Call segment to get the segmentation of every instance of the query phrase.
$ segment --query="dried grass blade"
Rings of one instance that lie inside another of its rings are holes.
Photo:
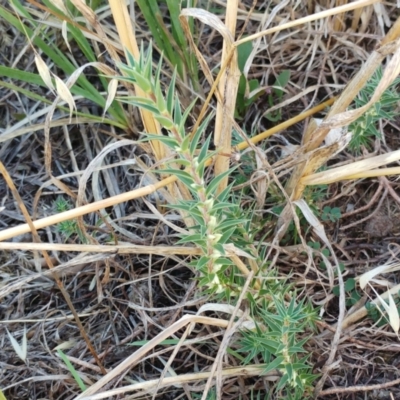
[[[14,350],[20,359],[24,362],[26,361],[27,353],[27,341],[26,330],[26,326],[25,326],[22,338],[21,346],[17,341],[10,333],[6,327],[6,329],[8,336]]]
[[[54,95],[55,89],[51,79],[51,75],[50,71],[48,67],[44,61],[37,52],[36,54],[35,52],[35,63],[38,70],[40,76],[46,85]]]
[[[311,185],[328,184],[352,177],[357,176],[357,174],[366,174],[370,171],[376,171],[375,168],[400,160],[400,149],[389,153],[373,157],[336,168],[306,176],[301,179],[301,184],[306,185]]]
[[[395,271],[400,269],[400,265],[399,263],[395,263],[393,264],[386,264],[372,269],[363,274],[359,277],[359,281],[361,289],[365,289],[366,286],[369,282],[371,280],[376,276],[380,274]]]
[[[336,7],[323,11],[316,13],[306,17],[297,19],[281,25],[276,26],[249,36],[235,42],[236,47],[243,43],[254,40],[260,37],[265,36],[277,32],[320,19],[350,11],[376,3],[380,2],[382,0],[358,0],[342,6]]]
[[[131,367],[139,362],[141,358],[157,345],[174,333],[189,324],[193,324],[198,323],[215,326],[226,328],[228,325],[228,321],[219,319],[206,317],[185,315],[179,320],[167,328],[131,355],[122,362],[106,375],[84,392],[77,396],[74,400],[85,398],[90,395],[95,393],[113,379],[130,367]]]
[[[127,50],[137,59],[139,58],[140,54],[132,24],[124,1],[118,0],[110,0],[109,3],[118,32],[120,39],[125,51]],[[150,112],[141,109],[140,111],[146,132],[154,134],[155,133],[161,134],[161,127]],[[152,141],[151,143],[154,154],[157,160],[161,160],[167,156],[167,151],[164,145],[158,141]],[[136,95],[140,97],[148,97],[137,85],[135,88]]]
[[[372,286],[370,286],[376,295],[379,302],[383,307],[387,313],[389,317],[389,322],[392,328],[395,332],[397,334],[398,334],[400,327],[400,319],[398,310],[393,298],[393,297],[389,290],[388,294],[389,306],[386,302],[375,290]]]
[[[215,29],[223,36],[224,41],[221,65],[226,66],[221,76],[218,87],[219,91],[214,136],[214,144],[221,153],[229,154],[231,149],[231,135],[240,73],[237,61],[237,52],[235,48],[233,35],[236,28],[236,21],[238,4],[237,0],[229,0],[227,6],[226,26],[214,15],[204,10],[192,8],[184,9],[181,14],[183,16],[191,16],[196,18]],[[221,155],[217,155],[214,170],[216,175],[224,174],[229,168],[229,158]],[[228,181],[228,176],[221,181],[218,187],[217,193],[221,192],[226,186]]]
[[[221,62],[222,66],[229,59],[225,72],[221,77],[219,84],[219,90],[221,98],[217,105],[214,135],[214,144],[222,153],[229,154],[231,149],[233,121],[235,109],[240,73],[237,58],[237,52],[233,45],[233,37],[236,31],[236,27],[238,4],[238,0],[228,0],[226,8],[227,11],[225,24],[230,35],[224,35],[223,49]],[[223,174],[228,170],[230,161],[229,157],[218,154],[215,160],[214,172],[216,176]],[[220,183],[217,190],[217,194],[221,192],[226,188],[228,181],[228,175]]]

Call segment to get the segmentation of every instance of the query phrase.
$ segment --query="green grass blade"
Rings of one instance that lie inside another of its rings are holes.
[[[40,49],[45,54],[60,68],[68,75],[70,75],[77,69],[59,49],[50,47],[47,43],[53,43],[45,34],[41,35],[46,39],[46,41],[37,35],[34,35],[33,30],[26,25],[22,23],[7,10],[4,7],[0,6],[0,17],[3,18],[17,29],[23,34],[33,38],[33,45]],[[71,91],[73,94],[75,89],[76,93],[92,101],[102,107],[104,107],[106,100],[103,96],[99,94],[98,90],[88,81],[84,75],[80,75]],[[111,108],[110,107],[109,113],[120,122],[125,122],[125,126],[127,124],[125,115]],[[21,14],[26,15],[26,11],[19,1],[20,0],[13,0],[13,4]],[[28,16],[32,24],[36,24],[32,17]]]
[[[194,53],[190,51],[187,42],[184,32],[182,28],[179,20],[179,16],[181,11],[181,5],[179,1],[173,0],[166,0],[170,15],[172,32],[177,45],[182,53],[186,67],[189,72],[192,81],[195,86],[195,88],[198,83],[198,65],[197,60]],[[189,25],[191,29],[192,35],[194,31],[193,24],[193,18],[189,18]]]
[[[177,55],[177,47],[174,38],[167,29],[163,21],[162,15],[156,0],[136,0],[150,29],[157,45],[172,65],[177,67],[179,76],[183,79],[185,73],[183,63],[183,57]]]
[[[82,391],[82,392],[86,390],[86,387],[80,376],[69,360],[66,356],[61,350],[57,349],[57,352],[63,361],[66,365],[68,369],[74,378],[78,385]]]
[[[0,86],[20,93],[33,100],[42,102],[43,104],[47,104],[51,105],[52,101],[33,92],[11,83],[5,82],[0,80]],[[93,123],[102,123],[120,128],[121,129],[126,129],[126,125],[119,122],[118,121],[105,118],[104,119],[100,116],[98,116],[81,112],[73,112],[75,116],[87,118],[93,121]],[[63,111],[64,110],[68,116],[70,111],[69,108],[58,104],[57,108]],[[0,72],[2,67],[0,65]]]

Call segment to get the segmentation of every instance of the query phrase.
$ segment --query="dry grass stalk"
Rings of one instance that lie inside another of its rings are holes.
[[[201,255],[201,249],[192,247],[174,246],[145,246],[132,244],[106,245],[67,244],[55,243],[32,243],[2,242],[0,245],[0,250],[8,250],[53,251],[78,252],[87,253],[85,252],[120,254],[149,254],[166,256],[177,255],[190,256]]]
[[[237,52],[233,45],[234,37],[236,30],[238,4],[238,0],[228,0],[226,8],[226,20],[225,22],[228,33],[224,35],[223,49],[221,63],[223,66],[229,58],[228,64],[219,82],[219,92],[222,98],[218,102],[216,116],[214,134],[214,143],[216,147],[221,153],[230,154],[231,149],[233,120],[234,116],[240,73],[237,61]],[[229,169],[230,160],[225,156],[218,154],[215,159],[214,172],[216,176],[223,174]],[[217,193],[221,192],[226,188],[228,181],[228,175],[221,182],[218,187]]]
[[[109,390],[104,392],[92,395],[88,399],[93,400],[109,399],[113,396],[122,395],[132,392],[138,392],[139,397],[145,397],[145,395],[149,393],[151,394],[160,381],[158,378],[137,383],[127,386]],[[203,381],[213,375],[209,372],[198,372],[182,375],[165,377],[159,387],[165,387],[179,385],[186,383]],[[232,368],[226,368],[221,371],[221,376],[225,378],[241,376],[246,377],[259,376],[262,369],[263,365],[250,365],[252,366],[247,366]],[[276,381],[279,378],[276,372],[271,372],[264,375],[264,379]]]
[[[132,26],[131,19],[127,10],[127,6],[123,0],[110,0],[109,3],[118,32],[120,40],[123,46],[125,52],[127,49],[137,60],[140,56],[140,52],[137,44],[134,27]],[[144,126],[147,133],[155,134],[156,133],[162,135],[160,124],[153,116],[151,112],[141,108],[140,111]],[[157,161],[165,159],[170,156],[170,151],[163,143],[157,140],[154,140],[149,143],[151,143],[152,149]],[[169,186],[169,191],[176,199],[183,198],[187,200],[191,200],[191,194],[185,186],[179,182],[177,182],[177,188],[174,184]],[[148,95],[135,85],[136,96],[148,98]],[[183,216],[189,227],[190,226],[194,225],[194,221],[184,215]]]
[[[368,106],[361,110],[355,110],[349,114],[349,118],[345,121],[343,114],[364,85],[370,78],[386,56],[395,50],[392,42],[373,52],[361,69],[348,85],[339,98],[334,104],[322,124],[314,129],[307,132],[303,139],[304,152],[308,153],[318,148],[325,138],[331,129],[346,125],[356,119],[370,107],[374,102],[378,100],[384,90],[377,91]],[[331,152],[322,156],[318,153],[311,154],[307,164],[301,164],[295,169],[291,178],[287,186],[287,191],[289,195],[293,194],[293,199],[298,199],[301,197],[304,187],[299,186],[300,179],[313,173],[329,158],[338,150],[332,147]],[[382,82],[382,87],[387,86],[394,80],[393,73],[387,80]]]
[[[125,51],[129,51],[137,60],[139,58],[140,54],[130,17],[127,10],[125,2],[121,0],[110,0],[109,4],[112,12],[116,27],[118,31],[119,37]],[[152,114],[148,111],[140,109],[142,119],[146,132],[154,134],[155,133],[161,134],[161,129],[159,123],[154,118]],[[153,141],[151,142],[154,154],[157,160],[161,160],[167,156],[166,148],[160,141]],[[137,96],[144,97],[149,97],[140,88],[135,85],[135,91]]]
[[[399,174],[400,170],[400,167],[396,167],[381,169],[374,169],[384,165],[400,160],[400,150],[399,150],[370,158],[347,165],[331,169],[307,176],[301,179],[301,185],[310,185],[327,184],[347,179],[358,179],[368,177],[373,177],[394,174]]]
[[[127,368],[131,368],[139,362],[143,356],[164,340],[182,328],[190,324],[194,324],[199,323],[224,328],[228,327],[228,321],[220,319],[199,316],[186,315],[171,325],[127,358],[115,368],[93,385],[75,398],[74,400],[78,400],[94,394],[112,380],[124,372]]]
[[[241,306],[245,295],[249,287],[251,280],[253,277],[252,271],[248,276],[240,294],[240,296],[234,309],[225,331],[224,336],[210,371],[211,373],[207,381],[201,400],[206,400],[209,389],[212,385],[212,381],[215,376],[216,371],[216,384],[217,400],[221,400],[222,386],[222,358],[226,353],[227,348],[233,336],[239,329],[249,314],[249,308],[247,307],[244,313],[239,318],[240,307]],[[236,322],[234,319],[239,317]]]
[[[301,25],[320,19],[332,16],[354,10],[376,3],[380,3],[380,0],[359,0],[353,2],[349,4],[344,5],[313,14],[306,17],[300,18],[284,24],[276,26],[249,36],[235,42],[236,47],[243,43],[254,40],[260,37],[264,36],[287,29]]]
[[[190,8],[182,10],[180,18],[182,25],[188,40],[198,59],[206,78],[212,87],[193,130],[195,132],[203,117],[214,91],[217,99],[217,109],[214,133],[214,143],[219,152],[225,154],[230,154],[231,148],[231,140],[236,102],[236,98],[240,75],[240,73],[237,62],[237,53],[234,43],[234,34],[236,29],[237,13],[237,0],[231,1],[232,4],[227,4],[226,26],[214,15],[206,11],[199,9]],[[203,56],[196,46],[191,36],[187,20],[185,18],[190,16],[194,17],[218,31],[223,36],[223,52],[221,62],[221,69],[215,81],[209,68]],[[230,160],[225,156],[218,154],[215,159],[214,166],[214,172],[216,176],[221,174],[228,170]],[[222,191],[226,186],[228,181],[228,176],[221,181],[218,187],[218,193]]]
[[[346,329],[367,316],[368,312],[367,308],[364,306],[353,313],[345,317],[342,324],[342,329]],[[399,290],[400,290],[400,284],[393,287],[389,290],[381,294],[380,297],[385,300],[387,300],[388,299],[390,295],[395,296],[397,295]],[[377,304],[379,305],[380,300],[377,298],[372,301],[373,304]],[[328,334],[328,332],[325,333]]]
[[[345,26],[344,21],[345,14],[339,14],[335,16],[333,20],[333,28],[334,32],[339,32],[344,31]],[[336,6],[340,6],[344,5],[348,3],[348,0],[336,0]]]
[[[62,222],[67,220],[76,218],[101,209],[105,208],[124,202],[151,194],[160,188],[164,187],[177,180],[176,176],[171,176],[153,185],[149,185],[145,187],[102,200],[97,202],[85,205],[75,209],[69,210],[65,212],[53,215],[33,222],[34,229],[39,229]],[[8,239],[21,234],[26,233],[31,231],[29,225],[24,224],[19,226],[5,230],[0,233],[0,241]]]

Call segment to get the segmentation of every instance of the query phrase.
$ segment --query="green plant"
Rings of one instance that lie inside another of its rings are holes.
[[[219,183],[225,176],[231,173],[232,169],[207,182],[205,176],[206,165],[215,153],[208,151],[211,139],[210,135],[202,143],[202,137],[208,125],[209,119],[205,119],[194,134],[186,134],[186,121],[195,101],[183,113],[176,92],[175,85],[176,73],[174,73],[165,98],[162,92],[160,79],[162,59],[159,63],[155,75],[152,74],[152,50],[150,45],[146,53],[142,47],[140,60],[136,61],[132,56],[128,54],[128,65],[119,65],[125,76],[118,78],[138,85],[150,98],[128,97],[120,97],[119,101],[143,108],[153,113],[155,119],[168,131],[168,135],[146,135],[146,140],[159,140],[176,153],[177,158],[170,162],[170,168],[164,168],[160,173],[174,174],[191,192],[193,200],[182,201],[168,207],[182,210],[197,223],[190,234],[182,238],[179,243],[193,243],[203,250],[203,256],[192,264],[202,273],[201,285],[209,287],[213,291],[220,293],[225,290],[226,275],[224,273],[227,268],[232,265],[232,261],[225,256],[224,244],[228,243],[233,233],[239,225],[245,222],[244,218],[234,219],[227,218],[227,212],[239,207],[230,201],[230,186],[217,196],[216,190]]]
[[[271,88],[272,89],[268,96],[268,102],[270,107],[272,107],[276,104],[281,102],[283,98],[284,91],[283,90],[289,81],[291,75],[289,70],[283,70],[277,77],[274,83]],[[280,121],[282,118],[282,113],[280,108],[274,112],[268,112],[264,115],[267,119],[273,122]]]
[[[261,309],[257,306],[260,323],[256,325],[256,329],[243,331],[243,338],[240,342],[240,352],[248,353],[243,362],[247,364],[255,357],[260,357],[266,364],[264,373],[277,369],[281,375],[275,390],[279,393],[281,398],[298,400],[311,393],[311,385],[317,376],[311,373],[310,367],[306,362],[308,357],[301,357],[305,352],[303,346],[308,338],[298,340],[298,334],[304,332],[305,328],[314,322],[316,318],[315,312],[311,307],[307,307],[301,302],[297,304],[293,298],[288,304],[281,298],[273,297],[270,307],[266,304]],[[273,312],[269,311],[273,303]]]
[[[346,306],[351,307],[354,305],[360,300],[362,296],[356,287],[356,282],[354,278],[350,277],[344,280],[344,287],[346,295]],[[332,290],[332,291],[335,296],[339,296],[340,292],[340,290],[339,286],[335,286]]]
[[[349,125],[349,129],[352,133],[352,138],[349,144],[349,149],[356,153],[360,152],[362,146],[369,147],[373,138],[382,138],[377,126],[381,119],[392,120],[398,115],[396,108],[400,101],[400,94],[397,87],[400,83],[400,78],[397,78],[383,94],[380,100],[373,105],[368,111],[355,121]],[[382,69],[380,66],[373,76],[362,89],[354,101],[356,109],[367,104],[375,91],[382,77]]]
[[[200,289],[230,302],[236,300],[244,283],[245,279],[231,259],[226,255],[225,245],[232,244],[248,254],[253,254],[251,217],[239,207],[241,198],[232,194],[232,183],[220,194],[216,193],[217,186],[224,176],[230,175],[235,168],[231,168],[224,174],[208,179],[206,173],[206,166],[215,152],[209,151],[211,136],[205,133],[210,119],[204,119],[196,132],[186,133],[186,121],[195,101],[183,112],[175,88],[176,71],[164,96],[161,87],[161,59],[154,75],[152,71],[152,52],[151,45],[145,52],[142,47],[140,59],[136,61],[129,53],[127,59],[128,65],[119,65],[125,76],[117,78],[138,85],[149,97],[145,98],[129,96],[116,98],[118,100],[150,111],[168,133],[164,135],[152,135],[146,134],[144,140],[159,140],[175,152],[175,157],[158,173],[175,175],[189,189],[192,196],[192,200],[182,200],[167,207],[182,211],[196,222],[190,229],[190,233],[181,237],[180,244],[192,243],[202,250],[202,255],[190,264],[200,272],[199,284]],[[296,398],[308,388],[315,376],[309,373],[309,367],[306,363],[306,357],[300,359],[297,354],[305,352],[302,347],[307,339],[297,339],[317,316],[304,302],[295,303],[295,293],[289,293],[289,285],[279,279],[274,285],[266,279],[259,289],[253,288],[250,297],[251,306],[255,317],[259,322],[255,331],[246,331],[238,352],[246,352],[245,363],[250,363],[260,350],[268,366],[265,372],[275,368],[281,370],[283,376],[277,387],[278,392],[287,387],[288,398]],[[286,300],[282,297],[285,292],[291,300]],[[272,293],[280,297],[272,298]],[[265,277],[268,273],[263,269]]]
[[[75,220],[68,220],[66,221],[60,222],[57,226],[58,231],[60,232],[66,242],[71,236],[78,236],[81,243],[86,243],[87,241],[78,225],[78,222]],[[53,206],[58,214],[72,209],[70,202],[61,197],[59,197],[54,201]]]
[[[157,0],[137,0],[137,3],[141,10],[146,21],[147,25],[158,48],[162,50],[164,56],[177,71],[179,77],[187,83],[188,76],[196,91],[199,91],[198,64],[194,52],[190,51],[187,45],[187,40],[179,20],[179,16],[181,9],[180,1],[170,0],[165,1],[167,9],[161,10]],[[193,19],[189,18],[189,25],[193,37],[194,32],[194,26]],[[170,19],[171,32],[167,27],[164,21],[166,16]],[[185,7],[194,7],[193,0],[187,0]]]
[[[336,207],[325,206],[322,210],[321,213],[321,219],[324,221],[336,222],[337,221],[341,218],[341,215],[340,208]]]
[[[338,207],[325,206],[321,211],[319,204],[322,201],[327,198],[328,192],[328,186],[326,185],[307,186],[304,192],[304,198],[316,217],[321,218],[321,220],[335,222],[341,217],[341,213]],[[287,244],[295,244],[300,243],[300,238],[295,224],[292,220],[289,225],[287,232],[282,240],[282,243]],[[279,204],[282,204],[286,201],[280,192],[273,183],[269,187],[269,201]],[[309,230],[309,225],[302,212],[298,209],[296,209],[296,214],[299,219],[301,228],[305,231]],[[284,205],[277,205],[272,207],[272,212],[278,217],[284,209]]]
[[[216,400],[217,398],[216,390],[213,388],[211,388],[208,393],[206,399],[207,400]],[[200,400],[202,398],[202,394],[196,393],[192,393],[192,395],[193,399],[197,399]]]
[[[245,42],[237,47],[238,59],[238,66],[241,73],[239,81],[236,104],[235,117],[241,119],[243,119],[249,107],[257,101],[262,96],[267,95],[267,100],[270,107],[282,101],[284,92],[282,89],[286,86],[290,79],[290,70],[284,70],[279,74],[271,87],[263,88],[257,79],[253,79],[247,80],[244,74],[244,69],[246,62],[250,55],[253,48],[251,42]],[[278,110],[274,113],[266,112],[264,116],[269,120],[273,122],[279,121],[282,117],[281,110]]]
[[[251,53],[252,49],[252,42],[246,42],[237,47],[238,61],[238,65],[241,75],[239,81],[236,104],[235,117],[241,119],[246,115],[246,112],[249,106],[255,102],[258,97],[262,94],[261,90],[249,98],[249,94],[255,91],[259,88],[259,83],[257,79],[247,80],[244,74],[244,68],[247,60]]]

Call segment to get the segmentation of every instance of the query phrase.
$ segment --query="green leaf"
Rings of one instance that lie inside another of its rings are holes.
[[[146,133],[144,138],[141,139],[142,141],[157,140],[165,144],[169,147],[173,149],[179,146],[177,140],[172,137],[159,134],[148,134]],[[179,160],[172,160],[173,162],[177,162]]]
[[[41,27],[30,14],[28,14],[25,9],[18,0],[14,0],[13,3],[20,13],[28,18],[30,25],[26,25],[16,18],[6,9],[0,6],[0,18],[4,19],[11,25],[21,32],[22,35],[32,38],[32,42],[35,47],[40,49],[51,61],[68,76],[72,75],[75,71],[76,67],[68,58],[64,53],[53,45],[54,41],[49,38],[42,30],[40,36],[33,31]],[[106,102],[105,98],[99,93],[99,90],[92,85],[82,73],[70,91],[74,94],[81,95],[85,98],[91,100],[103,108]],[[122,108],[116,109],[114,104],[108,109],[109,113],[121,123],[124,122],[126,127],[126,118],[123,112]],[[33,25],[33,29],[29,28]]]
[[[128,76],[133,78],[135,82],[144,92],[148,93],[152,93],[152,87],[151,82],[147,79],[141,74],[132,68],[128,68],[124,70],[128,73]]]
[[[243,73],[244,68],[247,61],[253,49],[252,41],[248,41],[241,44],[237,47],[237,58],[238,66],[241,72]]]
[[[232,227],[231,229],[228,229],[224,232],[223,233],[219,241],[219,243],[224,244],[226,244],[229,240],[235,231],[236,229],[236,227]]]
[[[344,286],[345,292],[349,292],[355,289],[355,279],[353,278],[349,278],[344,282]],[[339,286],[335,286],[334,288],[333,286],[332,292],[337,296],[341,295],[340,294],[340,288]]]
[[[7,400],[3,393],[3,392],[0,388],[0,400]]]
[[[175,92],[176,78],[177,73],[176,68],[175,68],[172,75],[171,81],[170,81],[166,96],[166,104],[169,115],[173,115],[174,105]]]
[[[67,367],[69,371],[77,383],[82,392],[86,390],[86,387],[79,374],[73,366],[70,361],[63,352],[59,349],[57,349],[57,352]]]
[[[282,356],[277,356],[276,359],[268,364],[264,370],[263,368],[262,374],[266,374],[271,371],[275,369],[280,367],[284,359]]]
[[[214,178],[208,185],[206,191],[206,196],[209,197],[210,197],[210,195],[214,194],[219,184],[225,177],[230,175],[236,168],[237,167],[235,167],[228,170]]]
[[[247,222],[247,220],[245,219],[228,219],[218,224],[217,229],[217,231],[221,232],[228,228],[232,227],[233,226],[237,227],[239,225]]]
[[[276,388],[276,391],[279,391],[284,388],[287,383],[287,382],[289,378],[287,374],[284,374],[281,379],[280,379]]]
[[[209,147],[210,145],[211,137],[212,137],[210,134],[202,146],[200,151],[198,155],[198,161],[199,163],[203,163],[205,160],[207,156]]]
[[[189,235],[186,235],[181,238],[177,243],[177,244],[192,243],[190,242],[195,243],[202,242],[202,244],[205,240],[204,236],[203,236],[200,234],[193,234]]]
[[[196,269],[200,270],[207,265],[210,260],[210,258],[206,256],[202,256],[201,258],[197,260],[196,265]]]
[[[175,98],[174,105],[174,109],[173,116],[175,124],[181,128],[182,119],[182,115],[181,110],[179,99],[176,97]],[[180,134],[181,133],[185,132],[184,126],[183,129],[179,129]]]
[[[191,175],[184,171],[175,169],[163,169],[158,171],[160,171],[160,172],[177,176],[177,178],[181,180],[184,184],[190,188],[192,184],[194,184],[195,183],[193,178]]]
[[[196,211],[200,216],[201,214],[201,212],[197,209],[194,206],[194,205],[188,202],[179,202],[176,204],[168,204],[164,206],[173,209],[175,209],[187,211]]]
[[[204,120],[200,125],[195,133],[192,138],[190,145],[190,153],[192,156],[194,155],[201,137],[205,129],[208,125],[213,114],[211,112]]]
[[[189,105],[185,110],[183,115],[179,124],[181,129],[184,130],[185,130],[185,128],[184,124],[185,124],[190,113],[193,109],[197,101],[197,98],[195,98]]]
[[[221,202],[214,205],[212,211],[213,209],[213,212],[220,210],[236,209],[237,208],[237,204],[230,203],[226,202]]]
[[[233,185],[233,183],[231,183],[217,196],[217,200],[220,202],[223,202],[228,198],[232,191]]]
[[[156,115],[160,112],[159,111],[155,103],[150,99],[141,97],[133,96],[127,96],[125,97],[121,97],[115,98],[119,101],[139,107],[147,110]]]
[[[170,119],[170,117],[154,113],[154,117],[164,128],[168,130],[172,130],[175,126],[174,122]],[[142,107],[145,108],[147,107]],[[158,113],[158,110],[157,111]]]
[[[290,70],[283,70],[278,76],[274,85],[274,90],[278,97],[281,98],[283,95],[284,91],[279,88],[284,88],[288,83],[290,79],[291,74]]]
[[[223,257],[222,257],[218,258],[218,259],[216,263],[220,265],[224,265],[229,266],[233,265],[233,263],[231,259]]]
[[[183,69],[182,62],[177,51],[173,46],[174,42],[175,42],[164,23],[162,14],[156,0],[137,0],[137,3],[142,12],[148,27],[156,43],[158,48],[162,50],[166,57],[171,63],[172,65],[177,66],[179,75],[183,78]]]
[[[293,365],[289,363],[288,362],[285,366],[286,372],[288,376],[289,381],[291,381],[293,378]]]
[[[187,135],[182,141],[180,147],[182,151],[182,152],[186,153],[188,151],[190,143],[190,135]]]

